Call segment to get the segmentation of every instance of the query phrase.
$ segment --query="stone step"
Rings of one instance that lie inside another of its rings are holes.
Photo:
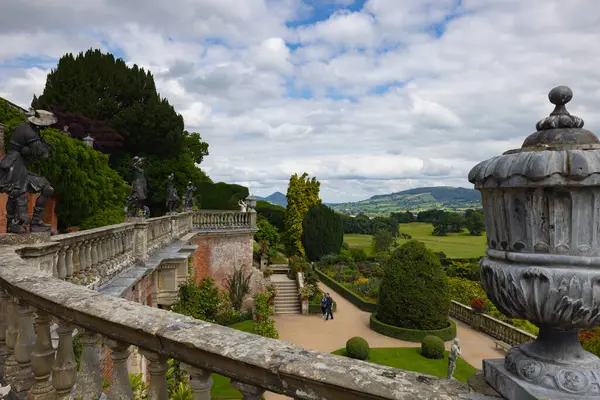
[[[288,310],[284,311],[279,311],[275,313],[278,315],[285,315],[300,314],[301,312],[301,310],[291,310],[287,311]]]
[[[278,288],[279,293],[298,293],[298,289],[296,288]]]
[[[277,301],[274,303],[276,307],[280,305],[287,305],[292,304],[296,305],[300,304],[300,301],[297,299],[283,299],[279,301]]]
[[[275,309],[275,313],[278,314],[288,312],[301,312],[301,307],[297,306],[299,307],[288,307]]]

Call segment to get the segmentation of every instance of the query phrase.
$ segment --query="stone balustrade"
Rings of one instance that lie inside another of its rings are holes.
[[[195,229],[206,230],[239,229],[245,228],[250,229],[256,227],[256,215],[255,211],[247,212],[220,210],[197,210],[193,216],[193,225]]]
[[[150,377],[149,400],[168,400],[166,376],[168,358],[178,359],[190,378],[194,400],[210,399],[211,373],[215,372],[231,378],[233,387],[241,391],[245,399],[258,399],[266,391],[280,393],[296,399],[429,399],[472,398],[466,385],[454,380],[450,381],[325,353],[310,351],[288,343],[258,336],[103,294],[58,278],[21,259],[17,253],[18,247],[5,246],[0,249],[0,356],[5,384],[10,384],[21,398],[40,400],[101,398],[103,388],[98,348],[101,344],[110,348],[113,365],[110,386],[106,391],[108,399],[133,399],[126,363],[133,345],[148,360]],[[74,355],[72,334],[75,328],[81,333],[82,359],[78,370]],[[54,348],[50,339],[50,325],[54,320],[58,325],[58,346]]]
[[[475,312],[471,307],[452,300],[450,310],[450,315],[458,320],[463,322],[478,330],[504,342],[510,345],[516,345],[535,340],[536,336],[490,316],[485,314]]]

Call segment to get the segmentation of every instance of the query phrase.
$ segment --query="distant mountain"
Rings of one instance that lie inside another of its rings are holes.
[[[481,196],[479,191],[472,189],[449,187],[425,187],[423,188],[417,188],[389,194],[381,195],[376,195],[366,200],[356,202],[335,204],[331,206],[336,211],[348,214],[357,214],[361,213],[370,214],[388,214],[392,212],[411,211],[420,211],[432,209],[440,209],[458,211],[473,208],[481,208]]]
[[[286,195],[280,192],[275,192],[265,198],[257,196],[257,200],[263,200],[273,204],[279,205],[285,207],[287,206],[287,200]]]

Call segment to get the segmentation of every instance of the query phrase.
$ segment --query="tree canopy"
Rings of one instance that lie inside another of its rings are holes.
[[[319,203],[310,208],[303,219],[302,230],[302,242],[307,258],[312,261],[317,261],[327,254],[338,254],[342,246],[344,233],[341,218],[333,209],[321,203]]]
[[[188,182],[193,182],[198,189],[196,202],[203,208],[236,209],[238,200],[248,195],[247,189],[237,185],[215,184],[196,166],[208,155],[208,144],[203,141],[199,133],[184,131],[184,121],[171,104],[157,92],[153,74],[135,65],[129,67],[123,60],[97,50],[90,50],[75,55],[68,53],[59,60],[57,68],[49,72],[43,93],[32,101],[33,107],[53,110],[59,119],[59,126],[67,126],[74,137],[81,137],[90,133],[95,140],[97,149],[110,155],[110,163],[126,180],[131,181],[131,157],[136,156],[146,157],[145,169],[149,188],[149,204],[154,215],[159,214],[165,207],[165,192],[164,187],[167,176],[173,172],[175,176],[175,186],[179,193],[184,193]]]
[[[315,177],[309,178],[307,173],[303,173],[300,177],[296,173],[290,177],[286,198],[287,198],[287,206],[284,220],[285,232],[284,236],[287,255],[295,255],[304,256],[305,252],[302,243],[302,223],[305,215],[311,207],[322,202],[319,198],[320,183]]]

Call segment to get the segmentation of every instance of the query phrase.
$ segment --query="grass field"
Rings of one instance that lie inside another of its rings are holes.
[[[406,224],[400,224],[400,232],[411,235],[413,239],[423,242],[428,248],[435,252],[443,251],[448,258],[469,258],[482,257],[487,247],[485,235],[479,236],[470,236],[467,231],[460,233],[452,233],[447,236],[432,236],[433,226],[428,223],[408,223]],[[371,251],[371,235],[350,234],[346,234],[343,239],[351,247],[355,247],[364,248],[369,255]],[[402,244],[407,240],[398,238],[397,243]]]
[[[421,348],[370,348],[369,362],[392,367],[421,373],[439,377],[447,377],[448,355],[448,351],[445,352],[444,359],[435,360],[426,358],[420,354]],[[454,376],[459,381],[466,382],[469,377],[476,373],[477,369],[459,357],[457,360],[457,364]],[[344,356],[346,353],[345,347],[332,353]]]

